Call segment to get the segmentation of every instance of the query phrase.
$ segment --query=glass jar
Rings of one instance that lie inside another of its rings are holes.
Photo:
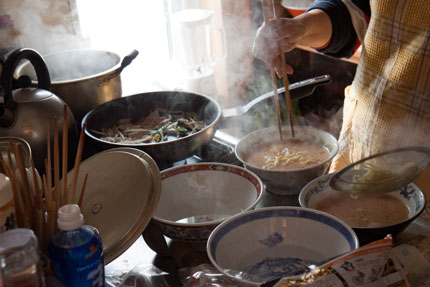
[[[25,287],[30,286],[34,287],[45,286],[45,282],[43,274],[37,238],[31,229],[21,228],[17,228],[0,234],[0,264],[3,286],[8,287]]]

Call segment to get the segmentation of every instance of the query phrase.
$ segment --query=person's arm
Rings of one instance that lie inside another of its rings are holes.
[[[300,39],[297,44],[311,47],[315,48],[319,48],[327,45],[330,40],[332,36],[332,25],[331,20],[327,14],[321,10],[315,9],[313,10],[302,14],[295,17],[294,19],[301,22],[304,27],[303,35]],[[282,41],[282,34],[280,34],[278,40]]]
[[[355,30],[353,26],[350,13],[342,0],[317,0],[311,5],[307,11],[309,13],[315,10],[324,12],[330,19],[332,27],[332,33],[330,41],[324,46],[316,47],[319,52],[336,57],[351,57],[360,44]],[[350,4],[355,5],[358,9],[362,11],[362,17],[365,17],[367,22],[370,18],[370,9],[369,0],[350,0]]]

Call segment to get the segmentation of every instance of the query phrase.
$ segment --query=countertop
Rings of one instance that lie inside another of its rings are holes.
[[[172,243],[172,241],[167,240],[171,251],[174,255],[170,256],[159,255],[149,248],[142,236],[130,247],[130,248],[119,257],[106,266],[105,270],[109,281],[112,274],[123,274],[128,272],[136,266],[145,267],[153,267],[152,271],[162,272],[156,276],[148,277],[141,276],[140,281],[134,285],[125,285],[128,286],[146,286],[159,287],[169,286],[174,287],[179,286],[183,286],[178,270],[188,271],[187,267],[192,267],[202,263],[210,263],[205,254],[195,253],[189,245],[182,243]],[[394,239],[395,244],[407,241],[430,228],[430,206],[426,206],[424,212],[403,231],[398,237]],[[257,208],[268,206],[298,206],[297,196],[292,196],[276,195],[266,191],[263,197]],[[147,284],[149,279],[151,285],[144,285],[145,279]],[[118,285],[109,285],[112,286],[120,286]]]

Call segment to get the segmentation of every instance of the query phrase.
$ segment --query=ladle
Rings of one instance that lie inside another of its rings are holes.
[[[375,154],[351,164],[336,172],[330,180],[329,184],[331,188],[348,193],[354,196],[358,196],[362,194],[371,194],[384,193],[399,189],[413,181],[417,176],[421,174],[428,165],[430,161],[430,148],[419,146],[412,146],[408,147],[403,147]]]

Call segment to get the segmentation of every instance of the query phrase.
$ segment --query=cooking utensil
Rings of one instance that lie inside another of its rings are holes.
[[[323,75],[293,83],[289,85],[291,100],[297,100],[308,96],[312,94],[316,87],[328,84],[332,81],[330,75]],[[227,118],[239,116],[245,114],[249,112],[260,103],[269,99],[274,96],[274,91],[270,91],[254,99],[245,105],[243,106],[238,106],[231,108],[224,109],[222,112],[222,117]],[[277,93],[281,94],[285,92],[285,87],[277,88]]]
[[[18,137],[27,141],[31,148],[34,161],[37,168],[44,169],[44,163],[47,153],[47,127],[49,127],[55,117],[59,120],[59,133],[62,133],[62,116],[64,107],[66,103],[48,90],[51,84],[50,77],[46,64],[40,54],[34,50],[27,48],[23,48],[12,51],[9,55],[4,64],[0,78],[0,84],[1,88],[0,93],[0,132],[2,136]],[[23,88],[12,90],[13,74],[19,62],[24,59],[29,60],[30,64],[34,67],[38,82],[37,88]],[[73,114],[67,106],[68,127],[70,138],[74,140],[77,130]],[[53,134],[51,133],[51,142],[53,139]]]
[[[280,111],[279,98],[277,90],[277,80],[273,65],[272,63],[269,68],[271,76],[274,93],[275,99],[275,107],[277,118],[278,127],[280,140],[282,141],[283,139],[282,135],[281,120],[281,115]],[[263,8],[262,6],[264,21],[265,25],[267,25],[271,16],[270,10],[271,11],[273,11],[273,3],[269,0],[265,0],[262,2]]]
[[[149,154],[159,163],[169,163],[184,159],[193,155],[202,147],[207,145],[214,135],[216,127],[221,118],[231,117],[251,110],[255,104],[259,103],[264,100],[273,97],[273,91],[259,97],[246,106],[222,111],[220,105],[212,98],[204,95],[192,93],[176,91],[158,91],[133,95],[112,100],[99,106],[86,114],[82,121],[82,126],[85,122],[85,132],[89,140],[96,149],[101,150],[116,147],[132,147],[141,149]],[[150,112],[161,108],[171,111],[194,112],[200,120],[203,120],[206,126],[200,131],[187,136],[172,140],[156,143],[147,143],[133,144],[115,143],[103,140],[94,131],[99,131],[104,128],[106,129],[114,127],[120,119],[130,119],[133,121],[146,117]],[[291,93],[294,98],[300,98],[311,94],[315,87],[328,83],[330,77],[326,75],[322,81],[314,80],[309,80],[291,86]],[[281,88],[278,92],[282,92]]]
[[[122,93],[121,79],[120,74],[138,55],[138,51],[134,50],[122,59],[118,54],[108,51],[89,49],[80,49],[76,50],[61,51],[47,54],[43,56],[52,78],[51,91],[67,103],[75,117],[76,121],[80,121],[87,112],[101,104],[116,98],[121,97]],[[28,63],[23,63],[17,67],[14,77],[17,79],[23,75],[28,75],[32,80],[32,86],[37,86],[37,80],[33,71]]]
[[[369,194],[384,193],[399,189],[413,181],[417,176],[423,172],[430,162],[430,149],[422,146],[412,146],[399,148],[375,154],[353,163],[336,172],[330,180],[330,187],[337,190],[349,193],[355,196],[362,194]]]
[[[288,109],[289,120],[291,132],[292,137],[295,137],[294,127],[293,116],[292,106],[291,102],[291,98],[289,90],[289,83],[287,71],[286,66],[285,52],[281,49],[281,45],[278,45],[281,59],[282,77],[284,85],[285,88],[286,86],[285,95],[286,101]],[[280,13],[273,7],[274,15],[275,15],[275,19],[277,20],[281,17],[277,14]],[[275,6],[274,5],[273,0],[272,1],[272,6]]]

